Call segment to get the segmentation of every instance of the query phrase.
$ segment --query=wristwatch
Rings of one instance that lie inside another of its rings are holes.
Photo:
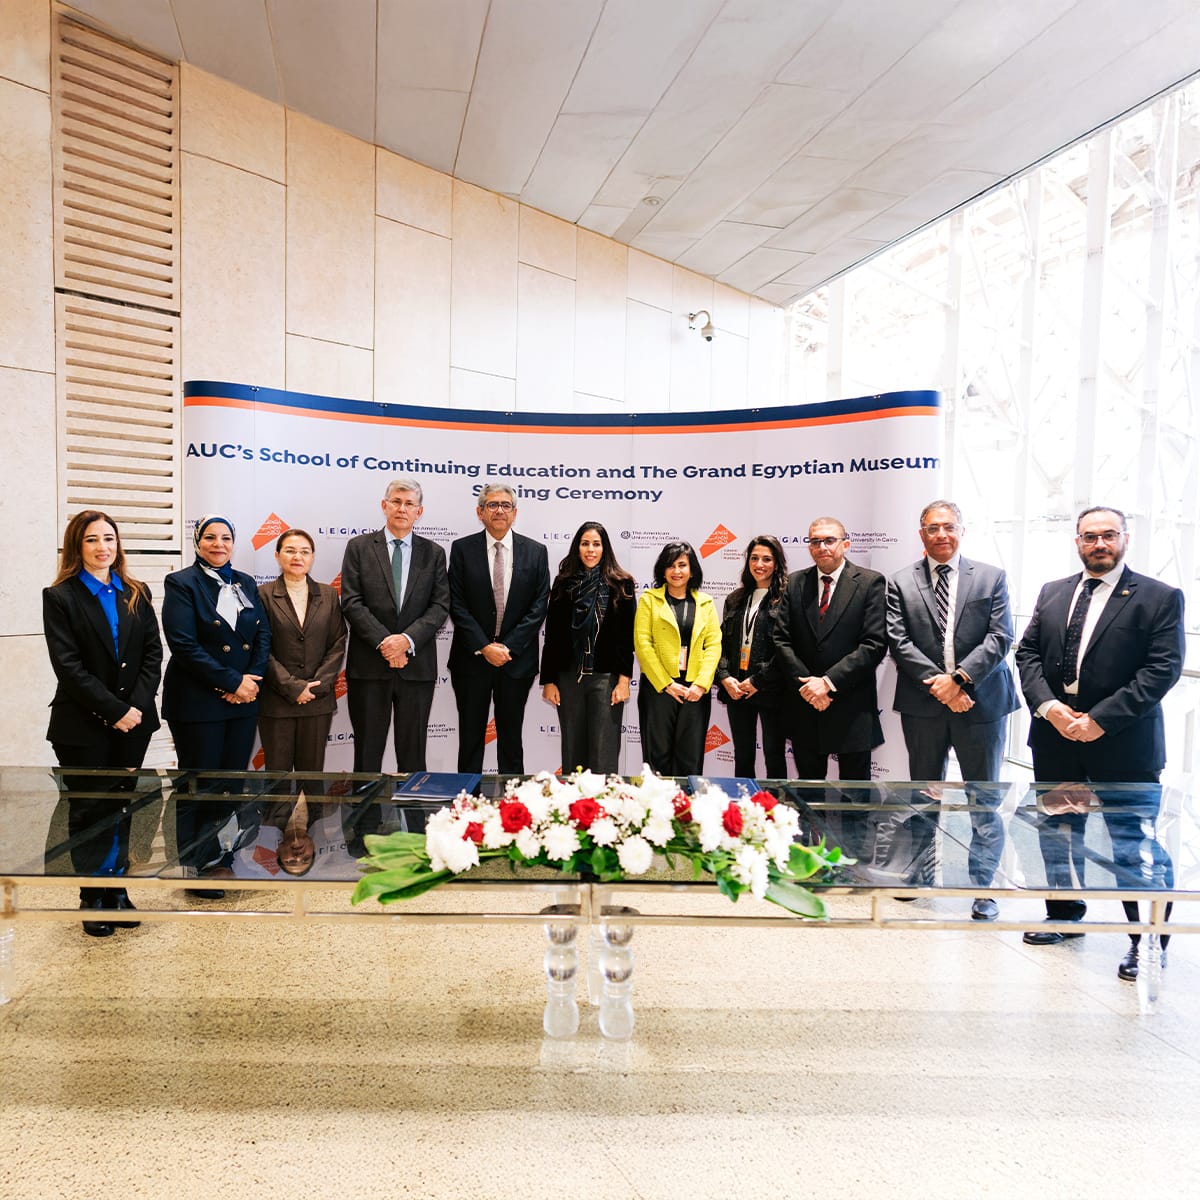
[[[973,684],[969,677],[960,668],[952,672],[951,678],[961,689],[969,694],[973,691]]]

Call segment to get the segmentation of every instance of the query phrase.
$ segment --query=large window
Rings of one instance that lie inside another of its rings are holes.
[[[1197,542],[1200,501],[1200,83],[1193,83],[1148,106],[797,302],[789,311],[789,402],[801,403],[908,388],[937,387],[946,401],[946,490],[967,513],[970,553],[1008,568],[1020,632],[1043,581],[1073,570],[1072,524],[1078,510],[1094,502],[1110,502],[1130,514],[1130,565],[1182,588],[1188,598],[1189,672],[1200,669],[1200,587],[1197,583]],[[1200,768],[1194,748],[1200,681],[1189,673],[1168,704],[1171,770]]]

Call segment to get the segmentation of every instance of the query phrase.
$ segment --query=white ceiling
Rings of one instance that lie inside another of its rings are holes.
[[[1200,0],[72,0],[72,6],[118,36],[173,60],[182,60],[381,146],[770,300],[783,304],[1200,69]]]

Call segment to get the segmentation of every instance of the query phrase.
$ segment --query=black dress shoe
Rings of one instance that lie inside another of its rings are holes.
[[[1023,942],[1029,945],[1042,946],[1059,944],[1068,939],[1083,937],[1085,932],[1062,932],[1045,930],[1043,931],[1028,931],[1023,934]]]
[[[114,932],[113,925],[107,922],[83,921],[82,924],[84,933],[89,936],[99,938],[112,936]],[[80,910],[100,909],[105,906],[103,900],[80,900]]]
[[[1119,978],[1126,981],[1136,981],[1139,974],[1139,945],[1131,945],[1118,967],[1117,972]],[[1167,962],[1167,953],[1164,948],[1160,954],[1160,967],[1165,969]]]
[[[136,911],[136,908],[125,892],[121,890],[109,902],[107,906],[120,910],[131,911]],[[140,926],[140,921],[115,921],[111,922],[114,928],[135,928]]]

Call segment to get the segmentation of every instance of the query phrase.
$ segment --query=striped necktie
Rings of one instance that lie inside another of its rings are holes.
[[[949,610],[950,577],[951,567],[947,564],[938,564],[935,569],[937,576],[934,592],[936,614],[939,630],[944,637],[947,630]]]

